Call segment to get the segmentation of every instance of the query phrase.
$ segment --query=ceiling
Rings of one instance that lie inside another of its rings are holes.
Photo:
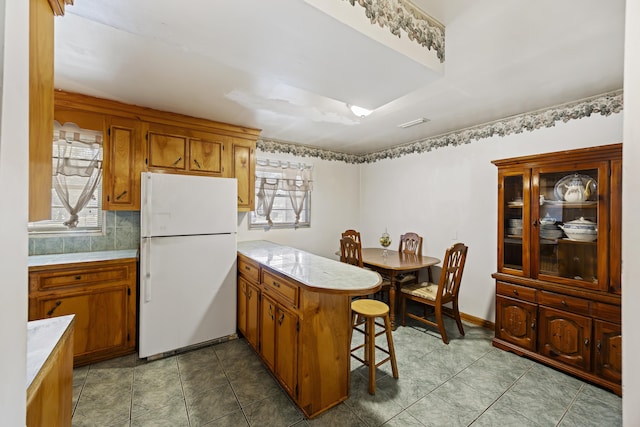
[[[413,0],[414,4],[445,26],[445,64],[428,67],[344,24],[302,0],[193,0],[189,2],[146,0],[77,0],[55,24],[55,88],[262,130],[261,137],[351,154],[364,154],[507,117],[623,88],[624,0],[496,0],[481,2],[474,0]],[[350,103],[375,110],[366,118],[357,117],[346,107]],[[403,129],[397,125],[423,117],[430,121]],[[426,58],[435,52],[423,49]],[[348,0],[326,0],[348,4]]]

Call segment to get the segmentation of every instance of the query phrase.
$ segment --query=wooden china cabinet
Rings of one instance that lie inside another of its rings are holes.
[[[622,144],[610,145],[493,161],[498,168],[498,271],[491,276],[496,279],[496,310],[494,346],[523,355],[621,394],[621,200]]]

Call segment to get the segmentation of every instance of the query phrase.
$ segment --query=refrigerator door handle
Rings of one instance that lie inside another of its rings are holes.
[[[144,302],[146,303],[151,301],[151,290],[150,259],[151,243],[149,238],[142,239],[144,248],[143,249],[145,253],[143,258],[145,262],[145,265],[143,265],[143,271],[144,273],[142,278],[144,282]]]
[[[144,212],[145,216],[144,220],[145,228],[145,237],[151,237],[151,226],[152,214],[151,210],[152,204],[152,178],[150,174],[145,174],[146,182],[144,194],[145,198],[145,207]]]

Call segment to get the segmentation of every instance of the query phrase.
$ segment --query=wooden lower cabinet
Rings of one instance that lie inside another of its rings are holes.
[[[296,315],[280,306],[275,299],[263,293],[261,307],[260,338],[260,354],[266,363],[290,395],[297,395],[296,389],[297,383],[297,359],[299,320]]]
[[[257,285],[250,282],[242,277],[238,277],[238,329],[245,337],[251,346],[257,351],[258,349],[258,328],[259,322],[258,318],[260,298],[260,289]]]
[[[539,329],[538,333],[539,353],[563,363],[587,371],[591,369],[591,351],[592,347],[591,336],[592,320],[588,317],[540,306],[539,312]]]
[[[315,290],[280,274],[239,254],[238,261],[238,329],[260,356],[292,399],[307,417],[312,418],[347,399],[349,394],[350,372],[350,295],[323,293],[321,289]],[[252,344],[254,327],[258,324],[258,345]],[[259,297],[259,305],[254,301]]]
[[[615,383],[620,384],[622,379],[622,346],[621,325],[603,321],[596,320],[594,323],[595,364],[595,370],[596,374]]]
[[[73,349],[74,365],[78,366],[135,352],[136,338],[136,273],[137,263],[135,259],[127,261],[101,261],[29,268],[29,320],[41,319],[71,314],[75,314],[75,333]]]
[[[537,305],[509,298],[498,296],[496,299],[496,337],[514,344],[531,351],[535,351],[536,347],[536,331]]]

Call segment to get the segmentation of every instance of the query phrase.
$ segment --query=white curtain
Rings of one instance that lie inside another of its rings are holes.
[[[256,186],[258,189],[257,195],[258,201],[256,212],[257,215],[266,217],[269,226],[273,225],[271,214],[275,197],[278,191],[282,191],[288,194],[296,218],[295,225],[299,224],[301,213],[304,207],[309,194],[312,190],[312,167],[306,164],[274,160],[258,159],[256,170]]]
[[[58,197],[70,216],[63,224],[69,228],[75,228],[78,223],[78,214],[89,202],[101,180],[102,172],[102,157],[101,135],[80,129],[74,124],[68,123],[61,127],[57,121],[54,125],[54,131],[58,133],[54,141],[54,150],[57,146],[57,154],[53,155],[57,160],[53,173],[53,186]],[[71,196],[70,188],[77,185],[80,177],[84,183],[80,193],[74,201]]]

